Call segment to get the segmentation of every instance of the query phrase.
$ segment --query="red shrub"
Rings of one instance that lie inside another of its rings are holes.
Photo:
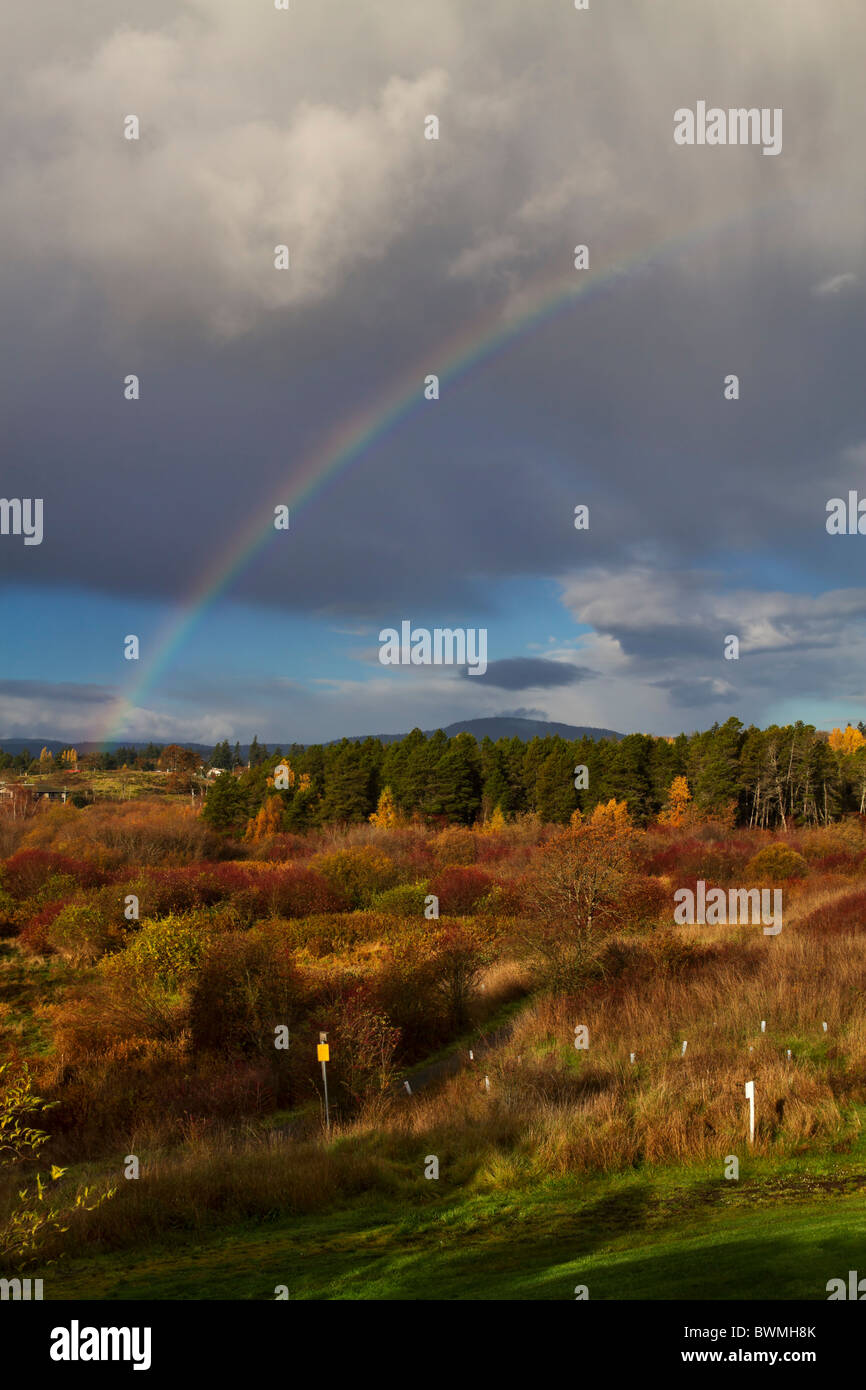
[[[801,924],[803,930],[828,935],[839,935],[856,933],[866,930],[866,889],[860,889],[847,894],[827,904],[819,906],[810,913]]]
[[[494,833],[489,833],[477,836],[476,853],[477,863],[490,863],[499,862],[511,858],[513,853],[513,846],[510,841]]]
[[[740,874],[747,860],[754,853],[755,845],[732,839],[708,841],[692,837],[651,847],[641,858],[641,864],[645,874],[670,876],[678,880],[691,877],[717,883],[729,882]]]
[[[57,901],[46,905],[37,913],[33,915],[21,930],[18,936],[19,943],[32,954],[45,955],[53,954],[54,950],[49,939],[49,928],[64,906],[63,901]]]
[[[439,898],[439,909],[441,914],[460,915],[471,912],[476,904],[491,888],[493,881],[490,876],[481,870],[465,866],[454,865],[443,869],[430,881],[430,892]]]
[[[182,867],[148,871],[143,877],[139,891],[142,915],[154,917],[214,905],[246,890],[258,882],[258,876],[249,870],[231,863],[200,863]]]
[[[330,885],[324,877],[316,871],[295,866],[291,866],[266,876],[268,887],[268,908],[273,915],[283,917],[300,917],[317,913],[346,911],[349,905],[344,895]]]
[[[222,894],[248,923],[270,917],[296,918],[319,913],[346,911],[349,905],[344,896],[334,888],[316,871],[293,865],[271,871],[257,871],[249,872],[232,865],[221,866],[215,877],[224,890]]]
[[[2,869],[2,882],[7,891],[18,900],[35,896],[50,877],[60,875],[72,877],[81,888],[100,886],[109,881],[109,876],[88,860],[74,860],[57,853],[35,849],[27,849],[18,852],[6,861]]]
[[[656,925],[665,918],[671,920],[673,900],[671,891],[656,879],[648,876],[636,875],[628,880],[615,905],[614,918],[617,926],[624,928],[644,928]]]

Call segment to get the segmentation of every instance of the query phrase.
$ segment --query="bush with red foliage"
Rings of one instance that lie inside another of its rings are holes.
[[[14,898],[21,900],[35,896],[52,876],[65,876],[71,878],[82,888],[101,886],[110,881],[109,876],[88,860],[75,860],[55,852],[36,849],[26,849],[20,851],[7,860],[2,869],[2,882],[4,887]]]
[[[476,862],[481,863],[494,863],[509,859],[512,855],[513,847],[510,841],[495,833],[487,833],[476,837]]]
[[[321,913],[346,911],[349,905],[345,897],[316,871],[295,866],[288,866],[284,869],[258,873],[251,876],[247,886],[231,894],[231,904],[248,923],[271,917],[296,918]]]
[[[646,875],[634,875],[628,879],[613,908],[613,920],[616,926],[624,929],[633,928],[644,929],[658,925],[666,917],[671,923],[673,910],[672,892],[656,879]]]
[[[310,837],[286,832],[281,832],[254,844],[251,853],[252,859],[270,862],[285,862],[309,857],[316,851]]]
[[[754,852],[755,844],[731,838],[709,842],[693,837],[648,846],[640,861],[644,874],[674,877],[680,879],[692,877],[719,883],[731,881],[741,873],[748,859]]]
[[[810,867],[820,873],[836,873],[848,875],[862,872],[864,863],[864,855],[851,850],[843,849],[829,849],[824,853],[811,853],[806,856]]]
[[[32,915],[18,935],[18,942],[31,954],[44,956],[54,954],[54,948],[50,942],[49,931],[52,924],[64,906],[64,901],[56,901],[45,905],[39,912]]]
[[[859,889],[816,908],[802,921],[801,928],[806,931],[835,936],[859,933],[866,930],[866,889]]]
[[[453,865],[441,870],[430,882],[429,891],[438,897],[440,913],[459,915],[471,913],[478,901],[490,891],[494,880],[482,870],[467,866]]]
[[[347,900],[316,871],[293,865],[271,870],[250,868],[232,863],[206,863],[149,872],[129,889],[139,894],[142,915],[157,917],[229,901],[247,923],[269,916],[299,917],[321,912],[338,912],[347,910]]]

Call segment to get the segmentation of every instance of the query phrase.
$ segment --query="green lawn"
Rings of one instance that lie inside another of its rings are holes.
[[[862,1139],[855,1150],[843,1155],[743,1163],[740,1182],[723,1180],[721,1166],[656,1170],[593,1179],[568,1177],[500,1196],[452,1189],[418,1207],[374,1199],[316,1217],[288,1218],[224,1229],[214,1236],[186,1236],[157,1247],[59,1263],[44,1271],[46,1299],[273,1299],[276,1285],[286,1285],[294,1299],[454,1300],[573,1299],[575,1284],[587,1284],[590,1299],[826,1299],[826,1281],[856,1268],[866,1276],[866,1156]]]

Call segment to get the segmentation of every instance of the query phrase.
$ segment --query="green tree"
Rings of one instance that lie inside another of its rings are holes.
[[[248,801],[239,779],[231,773],[222,773],[208,789],[202,815],[203,819],[216,829],[227,831],[238,829],[246,824],[248,817]]]

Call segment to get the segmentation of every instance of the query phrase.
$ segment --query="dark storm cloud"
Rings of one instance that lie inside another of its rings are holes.
[[[295,7],[290,15],[224,0],[146,7],[98,0],[78,25],[57,0],[17,24],[0,60],[0,111],[15,155],[2,174],[0,310],[13,351],[0,388],[6,431],[0,494],[45,499],[45,539],[40,547],[0,544],[0,572],[18,581],[177,601],[232,562],[238,537],[304,486],[330,432],[343,429],[416,363],[418,405],[294,511],[291,532],[273,536],[232,583],[235,598],[376,627],[396,596],[432,626],[485,612],[494,631],[499,578],[584,575],[576,616],[610,640],[609,679],[658,676],[657,661],[708,660],[740,615],[724,601],[732,580],[756,595],[771,582],[814,593],[858,586],[863,564],[856,544],[826,536],[825,501],[860,483],[866,414],[860,374],[866,208],[851,181],[866,122],[862,8],[837,0],[802,8],[781,0],[697,8],[691,0],[621,4],[591,13],[508,0],[493,7],[421,2]],[[784,108],[784,151],[772,160],[751,149],[676,149],[672,112],[698,99]],[[532,285],[569,273],[574,242],[590,244],[589,294],[452,381],[440,342],[475,342],[478,324],[515,321],[536,302]],[[672,574],[671,591],[631,592],[627,608],[608,622],[602,604],[612,581],[644,572]],[[782,653],[820,647],[818,632],[799,640],[778,613],[763,688],[781,690]],[[132,110],[143,122],[139,143],[122,140],[122,119]],[[423,376],[443,373],[441,400],[422,402]],[[292,270],[273,270],[273,246],[291,244]],[[122,400],[123,378],[141,375],[141,401]],[[441,116],[440,141],[421,138],[427,112]],[[740,375],[740,401],[723,400],[723,377]],[[590,530],[573,530],[575,504],[590,506]],[[687,575],[701,574],[699,612]]]
[[[472,676],[464,668],[460,668],[461,677],[478,683],[491,685],[501,689],[516,691],[537,688],[558,688],[577,684],[594,675],[592,671],[562,662],[535,658],[516,658],[502,659],[488,663],[485,673]]]

